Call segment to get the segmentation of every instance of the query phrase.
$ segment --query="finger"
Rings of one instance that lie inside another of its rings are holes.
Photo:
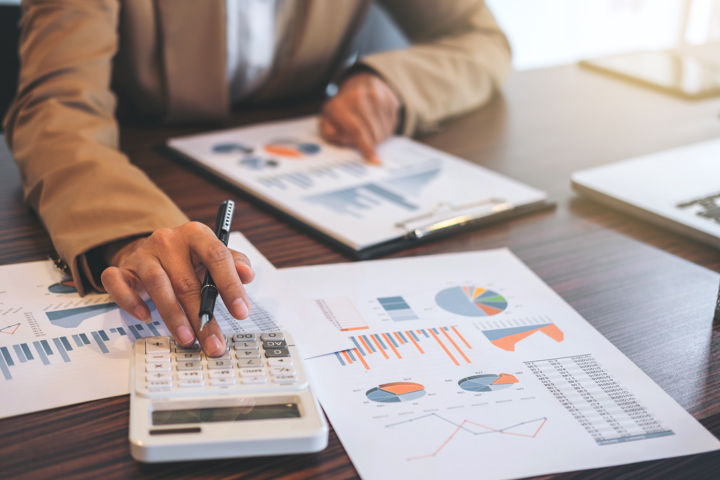
[[[180,344],[186,346],[192,344],[195,339],[192,327],[182,309],[181,309],[172,286],[171,282],[161,264],[156,261],[145,260],[142,265],[142,269],[137,275],[156,306],[159,314],[174,337]]]
[[[336,103],[333,105],[328,105],[328,109],[331,113],[335,124],[341,134],[345,136],[349,139],[349,144],[358,148],[365,159],[372,163],[379,164],[380,161],[375,152],[374,143],[370,138],[370,134],[367,130],[362,121],[358,118],[346,108]]]
[[[199,258],[209,271],[225,304],[232,315],[238,319],[245,319],[249,313],[249,302],[236,267],[233,255],[229,249],[208,230],[192,235],[188,238],[188,246]]]
[[[324,106],[322,111],[321,124],[320,122],[321,133],[328,142],[343,146],[350,146],[352,142],[343,132],[340,122],[335,117],[335,105],[332,103],[336,101],[334,98]]]
[[[251,283],[255,277],[255,273],[247,256],[241,253],[231,249],[236,270],[239,276],[242,283],[247,284]]]
[[[150,323],[152,320],[151,312],[147,305],[132,287],[135,283],[131,273],[125,270],[121,270],[116,267],[109,267],[101,274],[101,281],[107,292],[120,307],[134,317],[146,323]]]
[[[374,90],[370,89],[364,89],[359,95],[356,101],[352,105],[352,110],[357,118],[362,122],[374,145],[378,144],[385,139],[382,115],[380,113],[380,108],[376,101],[374,101],[372,97]]]

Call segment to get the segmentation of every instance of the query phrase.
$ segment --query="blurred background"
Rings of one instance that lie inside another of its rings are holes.
[[[508,36],[513,49],[513,63],[516,70],[544,68],[600,57],[628,52],[669,49],[720,41],[720,0],[486,0],[497,20]],[[20,0],[0,0],[0,116],[4,114],[16,86],[18,65],[17,56],[17,22],[19,18]],[[361,55],[375,51],[401,47],[408,42],[380,6],[374,5],[356,42],[356,54]]]

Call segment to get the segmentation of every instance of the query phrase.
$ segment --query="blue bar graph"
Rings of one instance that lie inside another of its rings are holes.
[[[138,331],[142,331],[144,329],[143,326],[144,325],[138,324],[136,325],[135,326]]]
[[[84,333],[79,334],[79,335],[85,345],[89,345],[90,343],[89,339],[87,337]]]
[[[45,340],[40,341],[40,342],[44,349],[46,354],[48,355],[52,355],[53,353],[53,352],[48,343],[46,340]]]
[[[72,337],[78,347],[80,347],[84,346],[84,344],[78,335],[74,334],[73,333]]]
[[[0,352],[2,352],[2,355],[9,366],[14,366],[14,362],[7,348],[5,347],[0,347]]]
[[[364,351],[360,345],[354,337],[350,337],[353,342],[358,350],[362,356],[366,356],[365,352]]]
[[[386,334],[387,337],[393,345],[394,346],[397,348],[399,347],[398,343],[395,340],[391,334]]]
[[[104,331],[105,330],[101,330],[97,332],[104,341],[109,341],[109,337],[107,335]]]
[[[63,344],[59,338],[54,338],[53,341],[60,354],[64,361],[64,362],[68,363],[71,361],[64,348],[63,349]]]
[[[110,331],[112,333],[116,333],[116,328],[111,328]]]
[[[354,355],[352,351],[353,350],[347,350],[347,352],[350,357],[352,361],[357,361],[357,360]]]
[[[421,330],[420,331],[426,336],[424,337],[430,338],[430,335],[423,329]]]
[[[109,351],[105,344],[103,340],[98,333],[99,332],[93,331],[95,332],[91,332],[91,334],[103,353],[109,353]]]
[[[17,356],[21,363],[26,363],[26,358],[22,349],[20,345],[14,345],[13,347]]]
[[[60,340],[66,351],[72,351],[73,349],[66,337],[60,337]]]
[[[131,333],[135,338],[136,340],[142,338],[142,337],[137,330],[135,325],[129,325],[128,327]]]
[[[7,380],[11,380],[12,376],[5,362],[4,357],[3,359],[1,355],[0,358],[0,370],[3,374],[5,379]]]
[[[156,327],[151,323],[149,324],[147,324],[148,329],[150,329],[150,330],[154,336],[160,336],[160,334]]]
[[[127,335],[125,331],[122,327],[119,327],[118,326],[117,331],[121,336],[125,336]]]
[[[362,335],[362,337],[365,341],[365,342],[373,353],[377,352],[377,351],[373,345],[373,343],[366,335]]]
[[[34,360],[34,358],[27,344],[22,344],[21,347],[24,353],[27,360]]]
[[[44,365],[49,365],[50,363],[47,357],[44,349],[40,342],[36,341],[32,343],[35,346],[36,350]]]
[[[383,341],[381,337],[377,334],[373,334],[373,336],[379,343],[383,349],[387,349],[388,348]]]
[[[342,358],[338,352],[335,352],[335,356],[337,357],[340,362],[342,366],[345,366],[346,364],[344,360]]]
[[[419,337],[412,331],[409,331],[409,333],[415,340],[416,341],[420,341]]]

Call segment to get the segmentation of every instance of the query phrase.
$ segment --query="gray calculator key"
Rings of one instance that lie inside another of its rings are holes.
[[[266,333],[262,333],[261,335],[261,339],[264,343],[266,341],[279,340],[284,340],[284,336],[282,332],[270,332]]]
[[[242,341],[255,342],[257,339],[256,334],[250,333],[247,333],[243,334],[234,334],[233,337],[233,341],[236,342]]]
[[[201,357],[199,352],[189,352],[185,353],[176,353],[177,361],[180,362],[191,362],[200,361]]]
[[[199,352],[200,352],[201,348],[198,344],[194,344],[192,345],[187,347],[183,347],[178,345],[176,345],[175,350],[176,353]]]
[[[255,342],[243,341],[240,342],[236,342],[235,341],[234,346],[236,350],[257,350],[259,345]]]
[[[225,353],[221,355],[216,357],[211,357],[207,359],[209,360],[230,360],[232,359],[232,355],[231,352],[225,352]]]
[[[198,361],[196,362],[178,362],[177,368],[182,371],[183,370],[202,370],[202,362]]]
[[[278,348],[285,348],[287,347],[287,343],[283,340],[274,340],[270,341],[264,341],[263,344],[263,348],[265,349]]]
[[[241,368],[252,367],[256,367],[263,366],[263,361],[260,359],[254,358],[250,358],[252,359],[239,359],[238,362],[238,366]]]
[[[238,350],[236,353],[238,359],[249,358],[261,358],[260,352],[257,350]]]
[[[208,368],[211,369],[223,369],[232,368],[232,362],[229,360],[212,360],[208,359]]]
[[[274,349],[266,349],[265,352],[265,356],[269,358],[276,357],[289,357],[290,353],[288,349],[286,348],[278,348]]]

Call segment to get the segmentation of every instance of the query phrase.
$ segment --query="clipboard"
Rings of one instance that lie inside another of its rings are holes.
[[[172,139],[168,141],[166,150],[203,175],[220,182],[252,203],[262,207],[303,230],[308,231],[352,259],[369,259],[426,243],[471,229],[553,207],[545,193],[473,164],[405,138],[392,138],[379,147],[378,152],[384,162],[381,168],[368,167],[355,151],[324,144],[315,131],[317,120],[311,117]]]

